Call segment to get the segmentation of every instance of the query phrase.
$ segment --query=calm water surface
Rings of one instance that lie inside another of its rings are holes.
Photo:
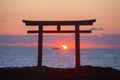
[[[0,47],[0,67],[15,67],[32,66],[36,66],[37,64],[37,47]],[[120,49],[81,49],[81,64],[82,66],[86,65],[97,66],[106,67],[110,67],[120,70]],[[75,51],[73,50],[53,50],[50,48],[44,48],[43,51],[43,64],[41,65],[52,67],[67,68],[74,67],[75,65]]]

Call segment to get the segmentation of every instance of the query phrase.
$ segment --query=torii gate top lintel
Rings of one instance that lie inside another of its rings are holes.
[[[35,26],[42,25],[92,25],[94,21],[95,23],[96,19],[92,19],[90,20],[79,20],[71,21],[73,20],[69,21],[37,21],[27,20],[23,20],[23,22],[27,25]]]

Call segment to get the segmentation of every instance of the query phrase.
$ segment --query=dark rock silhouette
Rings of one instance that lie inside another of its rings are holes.
[[[15,68],[0,68],[0,80],[120,80],[120,71],[114,70],[116,69],[108,68],[95,67],[87,66],[83,66],[85,67],[73,68],[65,68],[67,69],[63,68],[65,69],[61,68],[57,68],[41,67],[42,68],[36,67],[31,67]]]

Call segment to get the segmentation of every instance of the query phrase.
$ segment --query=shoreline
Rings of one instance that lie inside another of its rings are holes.
[[[77,68],[55,68],[43,66],[44,67],[38,68],[40,67],[25,67],[19,68],[19,67],[0,68],[0,80],[120,80],[120,71],[117,70],[112,68],[108,68],[96,67],[88,66],[84,66]]]

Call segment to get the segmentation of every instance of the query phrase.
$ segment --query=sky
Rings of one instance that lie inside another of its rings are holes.
[[[120,0],[0,0],[0,35],[27,35],[27,30],[30,29],[37,29],[37,25],[36,27],[31,27],[25,26],[25,24],[21,21],[24,20],[81,20],[96,19],[96,21],[93,25],[93,26],[88,27],[82,26],[84,27],[80,29],[89,29],[93,30],[91,34],[89,35],[90,37],[97,36],[101,37],[101,34],[103,37],[103,34],[111,36],[116,35],[119,37],[118,35],[120,34],[120,4],[119,6]],[[53,29],[52,27],[50,28],[46,28],[49,29]],[[83,34],[83,36],[86,36],[86,34]],[[119,38],[115,39],[118,40],[119,40]],[[2,40],[1,36],[0,39]],[[73,35],[72,33],[71,37]]]

